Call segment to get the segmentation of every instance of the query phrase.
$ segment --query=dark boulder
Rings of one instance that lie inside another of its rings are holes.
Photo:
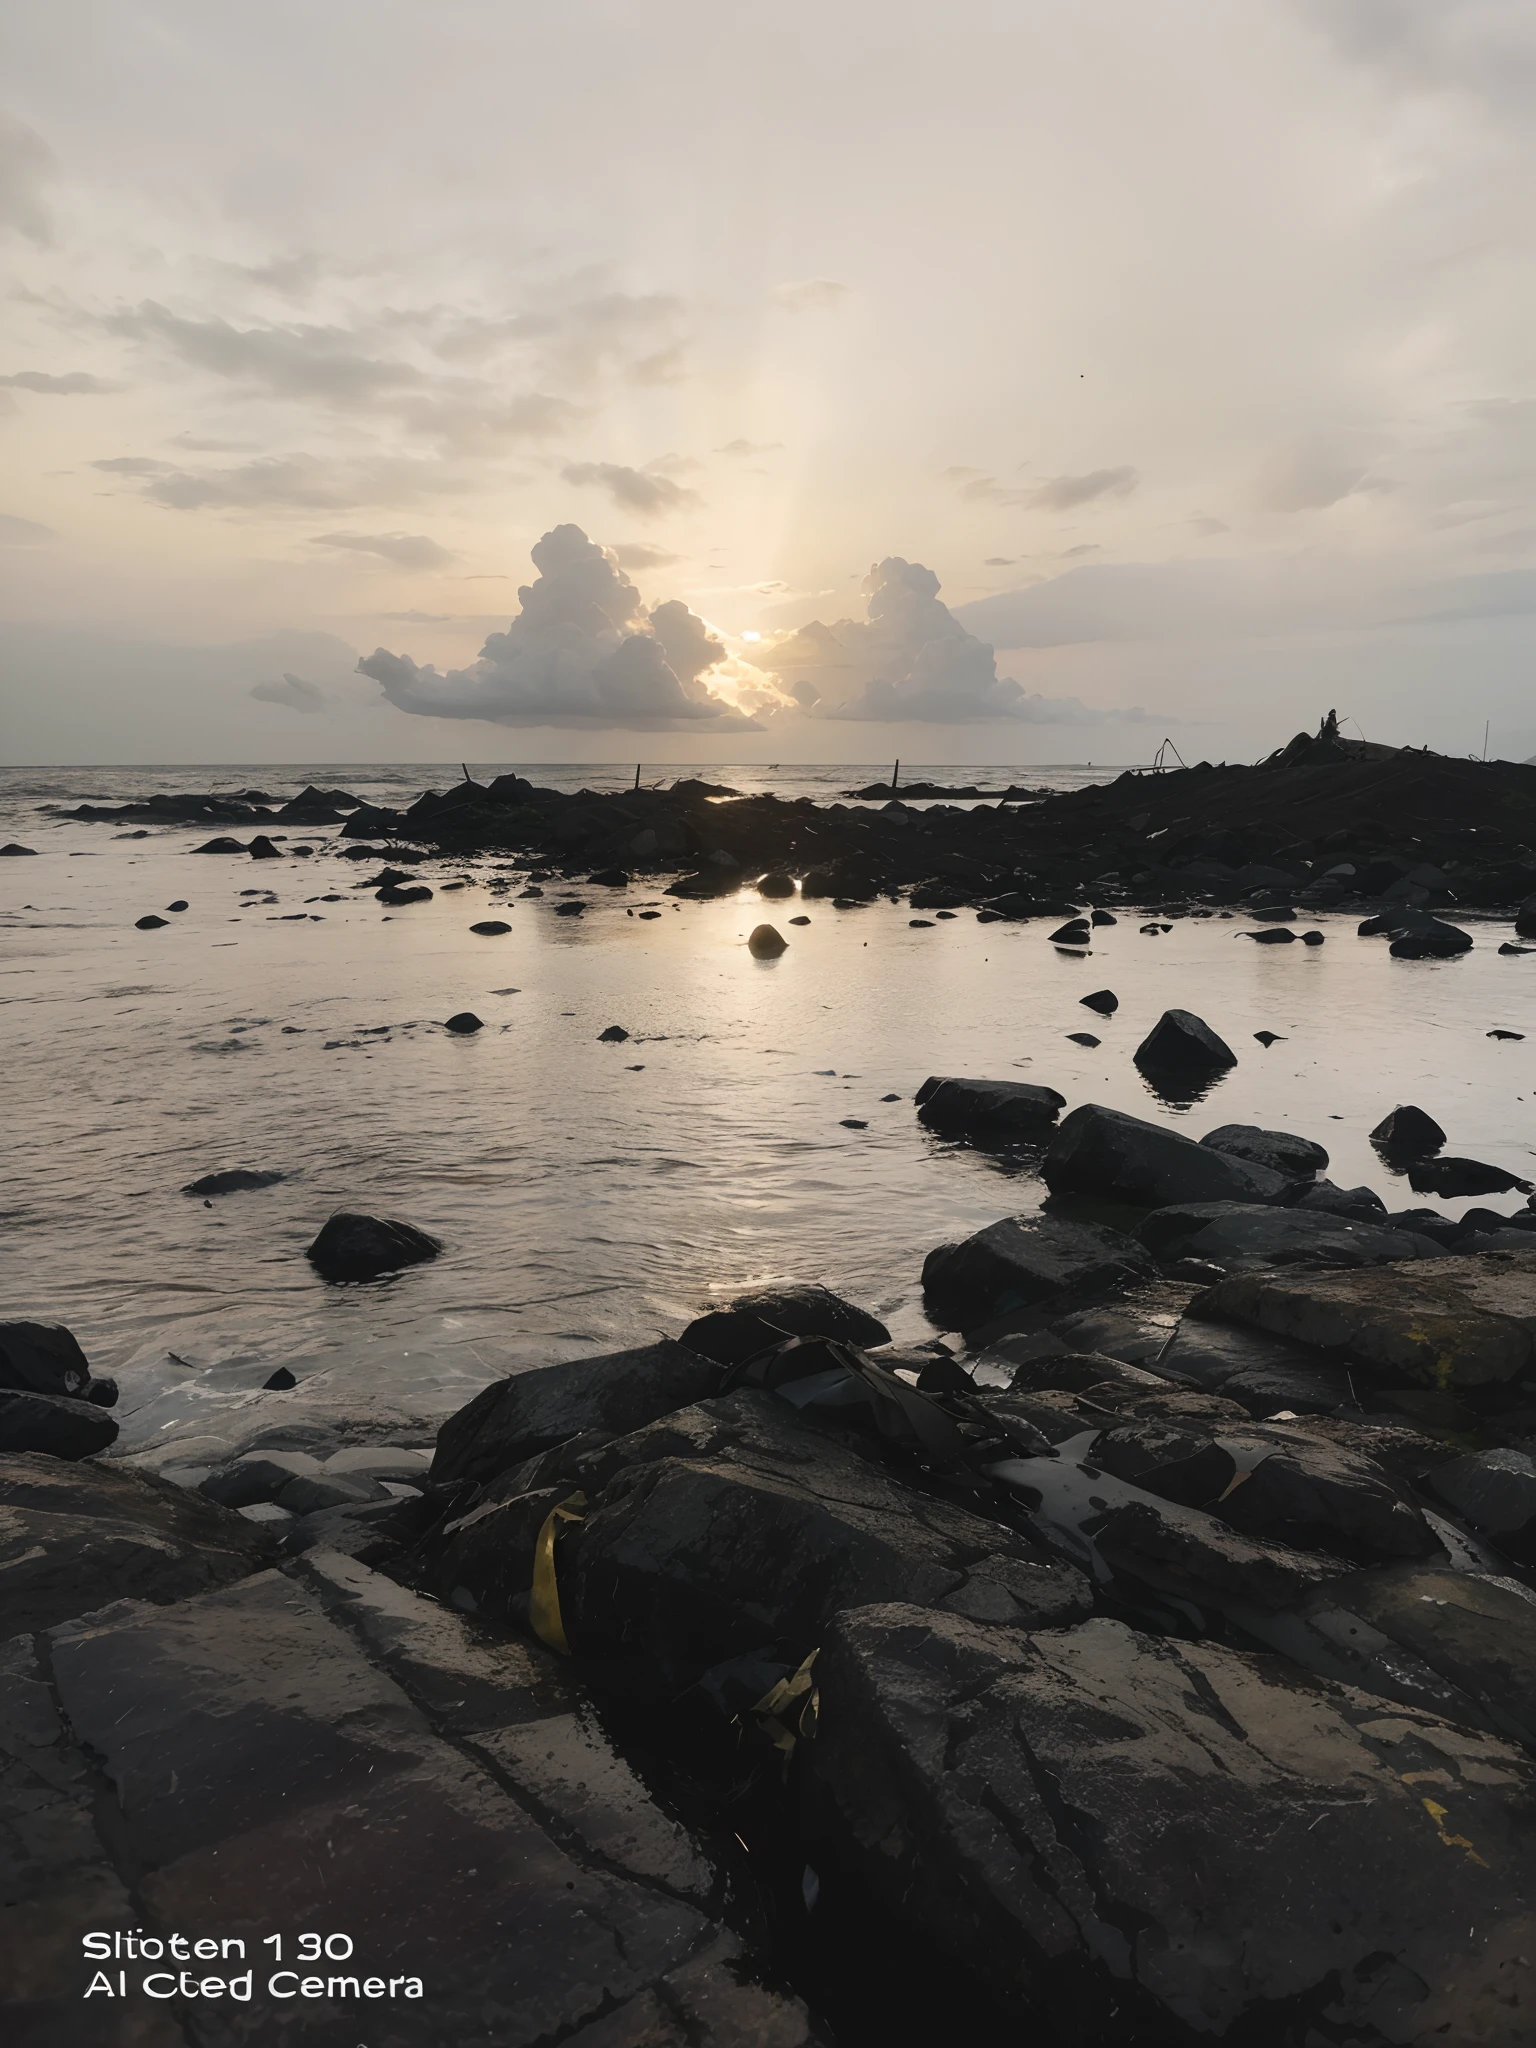
[[[1226,1124],[1209,1132],[1198,1142],[1214,1150],[1297,1178],[1308,1177],[1327,1168],[1330,1156],[1321,1145],[1292,1133],[1239,1124]]]
[[[365,1281],[436,1257],[442,1248],[440,1241],[404,1222],[348,1212],[333,1213],[306,1251],[306,1256],[327,1281]]]
[[[507,922],[499,920],[483,920],[472,925],[469,930],[474,934],[484,936],[499,936],[508,934],[512,928]]]
[[[1404,1159],[1423,1157],[1440,1150],[1446,1141],[1446,1134],[1434,1119],[1413,1105],[1399,1105],[1369,1133],[1371,1141],[1384,1154]]]
[[[1514,1190],[1529,1193],[1533,1183],[1497,1166],[1468,1158],[1444,1155],[1415,1161],[1409,1168],[1409,1184],[1416,1192],[1436,1194],[1448,1198],[1504,1193]]]
[[[398,907],[414,903],[432,900],[434,893],[431,887],[424,884],[391,884],[376,890],[376,900],[389,907]]]
[[[1067,1099],[1049,1087],[1021,1082],[976,1080],[931,1076],[922,1084],[915,1098],[921,1122],[938,1131],[1000,1136],[1037,1136],[1051,1129]]]
[[[627,1042],[631,1035],[624,1027],[617,1025],[608,1026],[599,1034],[598,1043],[620,1043]]]
[[[14,842],[10,842],[0,847],[0,857],[36,857],[36,849],[31,849]]]
[[[283,1182],[286,1178],[285,1173],[279,1170],[229,1169],[208,1174],[183,1186],[180,1192],[192,1196],[207,1197],[257,1189]]]
[[[150,914],[139,918],[135,922],[135,928],[144,931],[165,928],[170,920],[154,914]]]
[[[513,1466],[589,1432],[605,1438],[626,1435],[658,1417],[694,1403],[715,1390],[721,1376],[716,1363],[678,1342],[664,1340],[649,1346],[536,1368],[492,1384],[440,1426],[431,1472],[433,1485],[449,1485],[465,1479],[484,1484]]]
[[[1202,1393],[1218,1395],[1261,1420],[1285,1410],[1301,1415],[1332,1415],[1341,1409],[1358,1410],[1359,1398],[1347,1366],[1316,1351],[1258,1330],[1184,1316],[1155,1362],[1159,1374]]]
[[[1207,2039],[1296,2042],[1324,2038],[1310,2017],[1327,2015],[1328,2034],[1371,2048],[1444,2037],[1517,2048],[1527,2024],[1510,2000],[1509,1958],[1528,1945],[1525,1899],[1536,1876],[1536,1841],[1529,1818],[1536,1766],[1513,1746],[1406,1706],[1385,1718],[1376,1699],[1299,1673],[1276,1658],[1135,1631],[1109,1618],[1027,1636],[908,1606],[850,1612],[832,1626],[817,1664],[820,1716],[810,1764],[843,1844],[890,1913],[1035,2030],[1076,2048]]]
[[[757,886],[759,893],[766,898],[783,899],[791,898],[795,893],[795,886],[791,876],[781,871],[775,871],[760,876]]]
[[[1461,929],[1435,919],[1429,919],[1391,938],[1389,950],[1391,957],[1409,959],[1454,957],[1471,949],[1473,942],[1471,935]]]
[[[282,851],[266,835],[257,834],[249,844],[247,850],[251,858],[259,860],[282,857]]]
[[[1202,1019],[1187,1010],[1173,1009],[1166,1011],[1137,1049],[1134,1055],[1136,1065],[1150,1075],[1165,1074],[1176,1078],[1212,1074],[1237,1065],[1236,1055]]]
[[[1059,927],[1049,934],[1050,943],[1070,948],[1087,947],[1092,933],[1088,922],[1083,919],[1075,919]]]
[[[1179,1133],[1095,1103],[1077,1107],[1063,1120],[1045,1156],[1041,1173],[1053,1193],[1121,1201],[1142,1206],[1163,1206],[1173,1202],[1235,1202],[1268,1203],[1283,1199],[1295,1183],[1286,1175],[1200,1144]]]
[[[471,1035],[484,1028],[483,1022],[474,1012],[464,1011],[447,1018],[444,1029],[458,1035]]]
[[[1322,1179],[1307,1187],[1297,1199],[1295,1206],[1301,1210],[1328,1213],[1363,1221],[1385,1224],[1387,1217],[1386,1205],[1374,1191],[1364,1185],[1351,1189],[1341,1189],[1327,1179]]]
[[[1101,1225],[1036,1214],[1006,1217],[958,1244],[941,1245],[929,1253],[923,1265],[923,1297],[929,1314],[947,1329],[974,1329],[1005,1315],[1050,1304],[1066,1308],[1105,1294],[1152,1273],[1152,1259],[1132,1238]]]
[[[160,1603],[180,1600],[260,1569],[270,1557],[271,1542],[258,1526],[212,1502],[165,1482],[111,1463],[68,1462],[57,1456],[16,1453],[0,1456],[0,1610],[10,1633],[35,1632],[125,1598]]]
[[[1082,1004],[1105,1016],[1111,1016],[1118,1010],[1119,1001],[1112,991],[1106,989],[1091,993],[1079,999]],[[1100,913],[1095,913],[1096,919]]]
[[[64,1460],[75,1460],[92,1456],[108,1447],[119,1435],[118,1425],[99,1405],[86,1398],[72,1398],[29,1391],[4,1390],[0,1392],[0,1453],[39,1452]]]
[[[1232,1272],[1312,1262],[1335,1266],[1355,1266],[1441,1255],[1443,1248],[1431,1240],[1345,1216],[1298,1206],[1282,1207],[1219,1203],[1170,1205],[1152,1212],[1138,1228],[1137,1238],[1163,1262],[1188,1257],[1208,1260]]]
[[[1515,930],[1520,936],[1536,938],[1536,894],[1528,897],[1520,904],[1515,917]]]
[[[782,1342],[786,1336],[827,1337],[865,1349],[889,1343],[889,1332],[877,1319],[818,1285],[805,1285],[759,1290],[739,1297],[725,1308],[704,1313],[682,1331],[681,1343],[723,1366],[735,1366]]]
[[[88,1399],[93,1382],[89,1362],[74,1335],[66,1327],[23,1320],[0,1321],[0,1387],[63,1397]]]
[[[748,949],[756,958],[773,958],[779,956],[787,949],[788,943],[773,925],[763,924],[754,928],[747,941]]]
[[[579,899],[572,899],[557,903],[554,907],[554,915],[562,917],[576,917],[583,915],[587,906],[585,902]]]
[[[694,1405],[589,1454],[577,1467],[588,1503],[583,1520],[562,1537],[558,1566],[561,1618],[577,1654],[609,1658],[641,1655],[675,1684],[725,1660],[764,1650],[794,1666],[814,1646],[833,1614],[901,1587],[903,1598],[1029,1628],[1086,1612],[1089,1590],[1078,1572],[1049,1562],[1012,1529],[962,1507],[907,1491],[871,1458],[810,1428],[775,1393],[743,1390]],[[454,1605],[519,1618],[519,1595],[531,1580],[530,1513],[521,1500],[478,1509],[451,1531],[434,1576],[440,1595]],[[561,1490],[551,1489],[532,1504],[537,1512]]]
[[[630,877],[626,870],[618,868],[607,868],[591,874],[588,878],[588,884],[613,888],[623,888],[628,886]]]
[[[1439,1466],[1429,1480],[1433,1491],[1474,1527],[1492,1537],[1501,1549],[1524,1562],[1536,1561],[1536,1461],[1524,1452],[1508,1448],[1479,1451]]]
[[[243,843],[230,836],[219,836],[191,850],[200,854],[225,854],[246,852],[247,848]]]

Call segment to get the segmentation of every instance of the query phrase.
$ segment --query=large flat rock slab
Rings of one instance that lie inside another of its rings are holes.
[[[1344,1272],[1275,1272],[1229,1278],[1200,1297],[1195,1313],[1198,1319],[1244,1324],[1346,1358],[1359,1360],[1395,1377],[1446,1390],[1530,1377],[1536,1360],[1536,1250],[1426,1260],[1392,1268]]]
[[[64,1461],[39,1452],[0,1455],[0,1629],[6,1634],[43,1630],[122,1597],[164,1604],[226,1585],[266,1566],[273,1554],[270,1533],[209,1500],[152,1477],[94,1461]]]
[[[817,1666],[822,1709],[810,1765],[836,1813],[844,1842],[892,1912],[1058,2041],[1099,2047],[1189,2041],[1395,2048],[1438,2041],[1521,2048],[1530,2040],[1529,1968],[1536,1931],[1536,1762],[1501,1739],[1298,1672],[1276,1658],[1136,1632],[1107,1618],[1036,1636],[980,1628],[959,1618],[897,1606],[847,1613],[832,1628]]]
[[[95,2038],[82,2031],[80,1921],[69,1893],[99,1870],[78,1817],[67,1812],[72,1760],[85,1753],[97,1839],[131,1878],[135,1925],[150,1933],[239,1939],[256,1979],[250,2001],[206,1998],[163,2005],[201,2048],[352,2048],[360,2040],[435,2048],[447,2042],[506,2048],[552,2040],[691,2042],[797,2048],[808,2036],[802,2009],[753,1983],[734,1937],[664,1883],[641,1881],[561,1840],[490,1761],[437,1732],[421,1709],[308,1588],[272,1571],[166,1609],[124,1601],[49,1632],[42,1653],[53,1686],[15,1701],[2,1739],[28,1743],[34,1778],[58,1780],[66,1797],[55,1842],[32,1860],[25,1899],[45,1931],[68,1912],[67,1970],[34,1988],[37,2026],[73,2021],[72,2042]],[[307,1929],[350,1935],[351,1957],[299,1963],[296,1938]],[[142,1964],[130,1968],[127,2010],[143,2012]],[[370,1979],[395,1988],[378,1998],[347,1988]],[[285,1979],[265,1939],[283,1934]],[[298,1988],[307,1976],[323,1981],[317,1995]]]

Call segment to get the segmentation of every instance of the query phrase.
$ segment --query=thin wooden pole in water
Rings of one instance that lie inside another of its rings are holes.
[[[634,788],[637,792],[640,786],[641,764],[637,764],[635,779]]]
[[[893,794],[897,791],[900,765],[898,757],[894,765],[891,786]]]

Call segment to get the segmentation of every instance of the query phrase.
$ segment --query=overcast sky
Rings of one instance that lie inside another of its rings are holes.
[[[1470,750],[1536,752],[1535,7],[1509,0],[775,0],[773,7],[625,0],[17,0],[0,23],[0,241],[10,282],[0,343],[2,751],[10,761],[488,759],[1136,761],[1170,733],[1188,758],[1253,755],[1335,704],[1370,736]]]

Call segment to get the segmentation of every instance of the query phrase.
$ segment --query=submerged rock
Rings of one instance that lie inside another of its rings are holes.
[[[1094,1010],[1101,1015],[1108,1016],[1115,1014],[1119,1006],[1119,1001],[1112,991],[1106,989],[1094,992],[1079,999],[1081,1004]],[[1096,920],[1100,913],[1095,913]]]
[[[787,949],[788,941],[771,925],[763,924],[754,928],[747,941],[748,949],[756,958],[775,958]]]
[[[483,1021],[474,1012],[464,1011],[447,1018],[444,1029],[458,1035],[471,1035],[484,1028]]]
[[[900,1605],[852,1612],[833,1625],[817,1665],[821,1713],[810,1765],[837,1820],[842,1842],[888,1909],[1008,2006],[1071,2044],[1268,2038],[1271,2015],[1313,2013],[1339,2038],[1376,2047],[1446,2037],[1516,2048],[1527,2029],[1523,2006],[1509,2003],[1511,1959],[1529,1947],[1528,1894],[1536,1875],[1531,1809],[1536,1767],[1511,1745],[1407,1706],[1384,1718],[1376,1698],[1216,1644],[1141,1635],[1111,1619],[1026,1636]]]
[[[1446,1134],[1434,1119],[1414,1105],[1399,1105],[1369,1133],[1371,1141],[1383,1153],[1404,1158],[1419,1158],[1438,1151],[1446,1141]]]
[[[442,1248],[440,1241],[406,1223],[350,1212],[333,1213],[305,1253],[322,1277],[332,1281],[365,1281],[436,1257]]]
[[[1409,1184],[1417,1192],[1429,1192],[1448,1198],[1515,1191],[1530,1193],[1533,1183],[1497,1166],[1468,1158],[1443,1155],[1439,1157],[1418,1160],[1409,1169]]]
[[[936,1130],[1000,1136],[1036,1136],[1051,1129],[1067,1099],[1056,1090],[1036,1084],[931,1076],[923,1082],[915,1097],[921,1122]]]
[[[228,1169],[207,1174],[182,1187],[181,1192],[191,1196],[207,1197],[257,1189],[283,1182],[287,1175],[280,1170]]]

